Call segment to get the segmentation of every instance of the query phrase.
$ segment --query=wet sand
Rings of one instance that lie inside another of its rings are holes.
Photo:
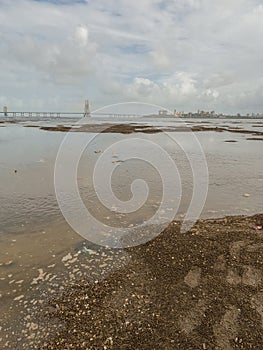
[[[26,293],[15,298],[13,308],[20,312],[21,319],[9,329],[3,330],[9,337],[2,339],[2,349],[86,349],[181,349],[185,350],[208,349],[262,349],[263,337],[263,230],[255,231],[252,227],[263,223],[263,214],[250,217],[239,216],[217,219],[201,220],[187,233],[180,233],[180,222],[174,222],[156,239],[142,246],[121,250],[112,250],[79,242],[72,251],[65,251],[56,264],[61,266],[55,273],[53,265],[39,269]]]
[[[188,131],[197,132],[226,132],[256,136],[262,136],[263,132],[260,130],[249,130],[242,127],[242,123],[245,123],[247,120],[234,121],[230,119],[226,119],[231,125],[225,125],[225,120],[216,119],[212,120],[201,120],[173,119],[165,120],[165,118],[161,118],[162,123],[170,121],[172,123],[176,122],[182,125],[177,126],[169,125],[156,126],[133,122],[125,123],[120,122],[116,123],[109,122],[97,123],[98,120],[88,118],[87,121],[83,120],[78,124],[73,123],[69,124],[70,119],[63,124],[51,125],[42,125],[34,124],[34,119],[25,118],[23,119],[9,119],[0,121],[1,127],[10,124],[21,124],[30,122],[30,124],[25,124],[24,127],[29,128],[37,128],[44,131],[67,132],[107,133],[129,134],[136,133],[154,134],[162,132],[190,132]],[[260,121],[250,125],[251,128],[263,128],[262,121]],[[46,120],[47,123],[56,121],[56,118]],[[262,138],[256,138],[249,138],[246,140],[262,140]],[[241,126],[230,126],[235,124],[240,124]],[[219,125],[211,125],[211,123],[216,123]],[[145,118],[143,122],[147,122],[147,118]],[[153,120],[158,120],[158,118],[153,118]],[[40,121],[37,118],[36,121]]]
[[[202,126],[193,126],[189,127],[185,126],[173,127],[172,126],[166,127],[156,127],[148,125],[130,124],[106,124],[83,124],[78,127],[74,127],[61,125],[53,126],[39,126],[29,125],[25,127],[37,127],[41,130],[49,131],[72,132],[78,132],[101,133],[112,133],[129,134],[139,132],[149,134],[164,132],[203,132],[211,131],[218,132],[226,132],[244,134],[250,134],[256,136],[262,136],[263,132],[254,130],[247,130],[236,127],[237,128],[225,127],[218,127],[210,126],[212,127]]]

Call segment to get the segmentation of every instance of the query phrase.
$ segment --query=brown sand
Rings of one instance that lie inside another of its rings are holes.
[[[252,217],[228,217],[221,219],[199,221],[187,234],[180,233],[180,223],[174,222],[156,239],[144,245],[108,254],[103,250],[97,252],[87,264],[82,264],[90,253],[82,254],[65,264],[69,271],[69,278],[65,285],[57,284],[57,291],[45,293],[48,282],[43,282],[41,298],[46,300],[34,308],[30,305],[25,315],[25,331],[17,343],[13,342],[10,349],[64,349],[101,349],[132,350],[175,349],[182,350],[211,349],[263,349],[263,231],[254,231],[252,226],[263,223],[263,215],[256,215]],[[86,270],[79,279],[76,271],[85,265]],[[109,272],[100,278],[100,271],[105,271],[109,266]],[[97,269],[93,269],[97,263]]]

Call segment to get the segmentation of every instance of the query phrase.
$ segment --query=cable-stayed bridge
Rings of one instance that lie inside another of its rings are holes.
[[[10,111],[6,112],[0,112],[0,118],[8,117],[11,118],[58,118],[69,117],[80,118],[84,117],[88,118],[93,117],[110,117],[114,118],[129,117],[140,117],[144,116],[142,114],[126,113],[103,113],[97,112],[93,113],[73,112],[43,112],[37,111],[39,112],[29,111]]]

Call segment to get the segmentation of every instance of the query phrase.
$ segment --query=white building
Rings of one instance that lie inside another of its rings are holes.
[[[166,110],[159,110],[159,116],[167,116],[168,115],[168,111]]]

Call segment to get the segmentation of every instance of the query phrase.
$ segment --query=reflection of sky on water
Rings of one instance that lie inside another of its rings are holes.
[[[13,124],[6,124],[0,130],[0,186],[1,208],[0,218],[3,230],[26,223],[35,222],[46,222],[50,219],[63,220],[54,196],[53,176],[55,159],[59,146],[65,135],[61,132],[48,132]],[[260,141],[246,141],[247,135],[227,132],[197,132],[196,135],[204,150],[207,160],[209,171],[209,191],[203,215],[247,214],[257,212],[262,212],[262,194],[263,176],[262,147]],[[92,205],[97,215],[104,215],[104,211],[100,207],[90,186],[91,172],[91,164],[95,164],[100,154],[95,151],[104,149],[110,144],[119,140],[136,137],[136,135],[102,134],[94,138],[87,150],[83,154],[78,171],[78,177],[81,195],[86,205]],[[180,213],[185,213],[192,194],[192,177],[188,161],[182,151],[171,142],[166,134],[142,135],[147,139],[158,143],[167,150],[176,162],[183,185],[183,195],[180,209]],[[113,187],[117,196],[124,200],[130,196],[130,185],[134,175],[138,176],[138,169],[134,163],[120,163],[113,179]],[[140,173],[142,178],[149,181],[151,192],[148,206],[144,208],[144,212],[133,214],[132,220],[140,220],[152,214],[156,203],[160,198],[160,179],[151,172],[148,167],[140,166]],[[261,125],[258,120],[236,123],[240,121],[208,120],[209,124],[220,126],[241,127],[245,129],[262,131]],[[147,122],[156,125],[180,125],[181,121],[170,120]],[[73,137],[82,138],[88,141],[95,134],[79,133]],[[195,155],[195,149],[189,144],[188,151]],[[112,161],[118,159],[118,150],[116,149]],[[250,198],[244,198],[243,193],[250,193]],[[236,143],[226,143],[225,140],[236,140]],[[183,137],[184,133],[178,133],[178,137]],[[104,117],[100,122],[106,122]]]

